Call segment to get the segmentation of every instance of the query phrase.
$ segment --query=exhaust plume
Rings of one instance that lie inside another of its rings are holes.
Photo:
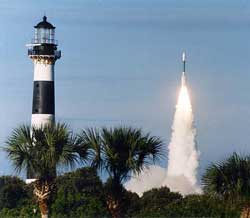
[[[186,82],[185,67],[186,57],[184,52],[182,57],[183,65],[183,71],[181,79],[181,85],[174,117],[171,140],[168,146],[168,163],[167,170],[158,166],[155,167],[151,167],[141,174],[133,178],[124,185],[129,190],[136,192],[140,195],[144,192],[152,188],[158,188],[164,186],[169,187],[171,191],[178,192],[184,195],[198,193],[202,193],[197,181],[197,172],[199,165],[199,153],[196,144],[196,130],[194,126],[194,118],[189,94]],[[160,182],[155,178],[162,179],[162,181]],[[164,179],[161,178],[164,174]]]
[[[194,119],[191,102],[186,84],[186,77],[184,71],[181,80],[181,88],[179,94],[178,101],[176,107],[176,111],[174,116],[174,120],[172,128],[172,132],[171,141],[168,147],[168,159],[167,178],[163,183],[170,186],[175,190],[174,184],[178,185],[178,181],[184,181],[183,178],[187,181],[182,183],[190,182],[190,187],[196,189],[197,185],[197,171],[199,164],[199,154],[196,147],[196,130],[194,126]],[[175,178],[177,181],[171,184],[170,180],[172,180]],[[188,194],[190,190],[186,190]]]

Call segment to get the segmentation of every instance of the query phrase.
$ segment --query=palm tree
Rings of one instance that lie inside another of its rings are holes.
[[[149,164],[159,159],[162,155],[162,143],[160,139],[156,137],[152,137],[148,134],[143,134],[141,129],[126,127],[119,127],[115,128],[103,128],[99,130],[90,128],[82,131],[80,138],[83,146],[92,147],[92,165],[101,171],[105,171],[109,177],[106,187],[106,200],[107,206],[113,218],[118,218],[122,217],[122,204],[121,200],[124,193],[124,189],[121,183],[131,176],[131,173],[139,173]]]
[[[56,167],[74,167],[77,163],[88,160],[88,147],[80,145],[79,140],[70,132],[65,124],[54,124],[41,127],[42,128],[31,128],[28,126],[24,125],[14,130],[11,135],[7,140],[6,145],[3,149],[7,152],[7,154],[15,169],[18,173],[29,170],[35,172],[34,193],[38,202],[42,218],[47,218],[49,213],[49,206],[52,195],[56,188],[55,182],[56,174]]]
[[[220,163],[215,164],[211,164],[206,170],[205,174],[203,176],[202,181],[204,188],[204,192],[213,196],[217,196],[234,203],[244,202],[243,211],[242,209],[241,218],[250,218],[250,206],[249,202],[250,198],[250,156],[242,157],[235,153],[224,161]]]

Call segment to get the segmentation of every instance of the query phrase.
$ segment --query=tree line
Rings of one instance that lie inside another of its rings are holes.
[[[30,184],[25,184],[19,177],[4,176],[0,177],[0,217],[32,217],[52,218],[89,217],[125,218],[132,217],[144,218],[155,217],[203,217],[226,218],[250,218],[249,200],[250,192],[250,157],[235,154],[220,163],[211,164],[206,170],[202,178],[202,186],[204,193],[199,195],[182,196],[181,194],[172,192],[166,187],[149,190],[141,197],[124,189],[123,184],[129,178],[132,173],[139,173],[150,164],[154,164],[164,157],[162,140],[158,137],[152,136],[148,133],[144,133],[141,129],[129,127],[98,128],[88,128],[76,134],[64,124],[59,123],[36,128],[24,125],[13,130],[2,149],[6,152],[9,159],[17,173],[31,171],[35,172],[35,181]],[[71,171],[62,175],[57,175],[57,169],[70,167]],[[100,173],[105,173],[108,178],[105,183],[99,178]],[[72,170],[77,166],[83,167],[72,172]]]

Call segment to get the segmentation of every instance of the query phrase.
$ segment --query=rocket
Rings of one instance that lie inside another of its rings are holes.
[[[182,86],[186,86],[186,77],[185,73],[186,69],[186,55],[184,51],[182,54],[182,56],[183,70],[181,80],[181,84]]]

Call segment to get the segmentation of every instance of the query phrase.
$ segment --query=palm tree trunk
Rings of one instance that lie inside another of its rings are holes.
[[[114,174],[114,178],[106,183],[105,185],[106,193],[106,204],[112,218],[122,218],[124,217],[123,213],[122,200],[121,200],[123,196],[123,188],[121,184],[120,183],[120,177],[115,175]]]
[[[48,218],[49,214],[49,201],[52,193],[55,189],[55,184],[53,180],[49,181],[47,180],[45,181],[41,181],[37,180],[34,185],[34,189],[33,191],[36,197],[38,202],[41,215],[42,218]]]
[[[119,201],[114,198],[113,196],[109,195],[108,197],[107,195],[107,199],[106,201],[108,209],[112,217],[113,218],[122,218],[121,207],[119,206],[121,206]]]
[[[49,211],[48,207],[48,203],[47,200],[43,200],[39,201],[39,206],[41,214],[41,218],[48,218]]]
[[[250,218],[250,207],[249,206],[245,206],[247,207],[244,207],[241,213],[241,217],[239,218]]]

